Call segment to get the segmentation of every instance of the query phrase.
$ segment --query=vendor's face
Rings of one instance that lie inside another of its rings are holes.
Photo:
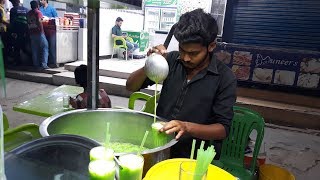
[[[195,69],[206,61],[209,61],[209,53],[213,51],[215,47],[215,43],[213,42],[214,43],[210,43],[209,46],[205,46],[200,43],[189,43],[179,44],[179,50],[181,61],[186,68],[191,69]]]

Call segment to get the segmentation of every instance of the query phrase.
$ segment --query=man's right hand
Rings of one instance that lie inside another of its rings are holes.
[[[150,49],[149,50],[147,54],[147,56],[151,55],[152,53],[156,53],[162,55],[165,59],[167,54],[167,49],[161,44],[162,45],[158,45],[154,47],[153,47]]]

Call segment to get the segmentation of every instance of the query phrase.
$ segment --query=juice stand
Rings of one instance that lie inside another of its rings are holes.
[[[51,19],[47,21],[43,22],[44,30],[47,35],[51,36],[54,41],[55,38],[56,43],[52,43],[56,45],[54,46],[56,47],[48,47],[56,50],[55,55],[57,64],[70,62],[78,60],[78,38],[79,26],[77,25],[73,25],[71,19],[62,17],[63,18],[59,18]]]
[[[100,2],[97,0],[88,1],[88,92],[90,101],[88,101],[88,109],[69,111],[48,118],[41,124],[40,133],[45,137],[37,141],[33,141],[9,153],[6,157],[7,172],[12,171],[6,176],[10,180],[12,175],[18,175],[23,176],[23,173],[34,175],[38,173],[49,173],[49,176],[45,175],[47,179],[51,178],[58,179],[65,178],[66,172],[71,171],[72,175],[65,179],[71,179],[70,177],[82,177],[76,179],[82,179],[87,177],[88,169],[88,161],[89,155],[87,150],[97,145],[97,143],[102,144],[105,137],[106,126],[110,123],[113,127],[110,133],[112,136],[111,140],[127,142],[131,142],[135,144],[139,143],[144,132],[151,129],[151,124],[155,118],[150,114],[128,110],[110,109],[97,109],[99,74],[99,29],[99,7]],[[166,144],[159,146],[155,146],[151,135],[146,140],[146,144],[150,148],[141,153],[144,157],[144,175],[153,165],[170,157],[170,147],[174,145],[177,141],[171,133]],[[73,28],[64,26],[60,29],[55,28],[56,33],[61,32],[61,34],[69,32]],[[31,169],[18,170],[19,174],[14,172],[15,166],[19,166],[35,167]],[[49,156],[40,156],[38,146],[45,144],[43,152],[51,155]],[[71,137],[79,140],[70,140],[69,143],[73,144],[71,148],[65,139],[70,139],[69,134],[82,137]],[[75,153],[71,152],[78,152],[85,157],[80,161],[74,157]],[[79,0],[64,0],[70,3],[79,3]],[[29,166],[29,162],[40,162],[35,166]],[[59,150],[64,150],[64,148],[69,149],[70,155]],[[230,179],[236,179],[232,176],[224,171]],[[57,137],[61,143],[57,149]],[[84,137],[91,138],[87,141],[83,142]],[[54,136],[63,134],[69,137]],[[159,117],[155,117],[157,120],[165,120]],[[83,153],[78,151],[82,149],[86,151]],[[83,147],[86,143],[89,146]],[[49,148],[52,144],[54,148]],[[78,43],[70,44],[73,46]],[[65,163],[71,166],[64,165],[64,163]],[[45,162],[41,162],[44,158]],[[78,166],[80,168],[73,169]],[[11,163],[16,161],[16,164]],[[36,170],[42,167],[43,169]],[[179,160],[178,163],[183,162]]]

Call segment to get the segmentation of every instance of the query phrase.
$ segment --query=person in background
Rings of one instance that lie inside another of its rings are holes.
[[[58,15],[57,12],[55,8],[48,4],[48,0],[40,0],[40,2],[42,6],[41,5],[40,10],[44,17],[45,16],[50,18],[54,18],[59,16]]]
[[[76,83],[82,87],[83,87],[84,91],[84,92],[81,93],[74,98],[70,97],[69,102],[72,106],[73,108],[78,109],[82,109],[87,107],[88,96],[87,91],[87,66],[85,65],[81,65],[77,67],[74,72],[75,78]],[[100,89],[99,92],[99,102],[98,107],[101,108],[111,108],[111,101],[104,89]]]
[[[202,140],[206,141],[205,146],[209,146],[212,140],[217,154],[215,159],[219,158],[222,140],[228,136],[233,116],[233,109],[236,99],[236,92],[237,80],[231,69],[226,66],[223,62],[217,60],[213,52],[216,46],[216,39],[218,31],[217,21],[209,14],[205,13],[201,8],[181,15],[173,34],[179,43],[179,51],[168,52],[162,44],[152,48],[148,54],[155,53],[163,55],[167,60],[169,67],[169,72],[168,77],[164,80],[159,101],[157,107],[157,115],[169,120],[160,131],[169,134],[176,133],[176,139],[180,139],[171,149],[171,158],[189,158],[193,139],[197,139],[196,149],[198,149]],[[143,67],[132,73],[127,80],[126,85],[128,91],[136,91],[154,83],[147,77]]]
[[[10,11],[10,26],[9,30],[12,43],[12,45],[14,48],[14,54],[13,54],[15,62],[15,65],[20,65],[21,63],[20,50],[23,50],[26,54],[30,54],[29,53],[27,49],[27,45],[29,41],[28,24],[27,19],[27,15],[28,9],[20,5],[20,0],[10,0],[13,6]]]
[[[53,68],[57,68],[59,67],[57,63],[56,56],[56,31],[55,27],[51,27],[49,26],[44,28],[45,35],[47,40],[49,44],[49,67]],[[55,8],[48,4],[48,0],[40,0],[41,5],[40,10],[43,15],[49,18],[54,18],[59,17]]]
[[[126,39],[127,36],[123,34],[121,28],[123,21],[124,20],[120,17],[119,16],[116,20],[115,25],[112,29],[112,38],[118,37],[122,37]],[[138,48],[138,44],[130,42],[131,41],[126,40],[126,44],[128,48],[129,53],[131,53]],[[117,45],[121,45],[122,43],[121,41],[117,41],[116,43]],[[123,55],[126,56],[126,52],[124,52]]]
[[[33,64],[35,67],[39,67],[42,69],[48,69],[49,67],[47,66],[48,58],[48,43],[45,37],[43,28],[42,21],[43,16],[39,10],[39,6],[38,1],[31,1],[30,3],[32,11],[31,9],[27,14],[27,18],[29,31],[30,35],[31,43],[32,56]]]
[[[4,7],[5,3],[5,0],[0,0],[0,34],[2,42],[4,47],[3,52],[4,61],[8,60],[7,59],[7,46],[8,40],[7,31],[7,27],[9,24],[9,20],[8,22],[6,12]]]

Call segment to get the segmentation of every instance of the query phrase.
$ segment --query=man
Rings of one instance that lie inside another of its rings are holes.
[[[121,28],[123,21],[124,20],[120,17],[119,16],[116,20],[115,25],[112,29],[112,38],[119,37],[125,38],[126,39],[127,37],[127,36],[123,34]],[[138,48],[138,45],[135,43],[129,42],[131,41],[126,40],[126,46],[127,44],[128,49],[127,50],[131,53]],[[121,41],[117,41],[116,43],[117,45],[121,45],[122,42]],[[126,52],[123,52],[124,56],[125,56]]]
[[[28,53],[28,51],[26,47],[29,39],[28,29],[27,16],[28,9],[20,5],[20,0],[10,0],[13,6],[10,11],[10,33],[12,41],[12,45],[14,48],[14,54],[15,64],[17,65],[21,64],[20,50],[22,50],[26,53]]]
[[[49,27],[49,26],[44,28],[46,38],[49,44],[49,65],[50,67],[55,68],[59,67],[56,62],[56,29],[53,27]],[[55,8],[48,4],[48,0],[40,0],[41,5],[40,10],[43,15],[44,16],[48,16],[46,17],[53,18],[58,17],[57,13]]]
[[[174,32],[175,37],[179,43],[179,52],[175,51],[167,53],[165,47],[161,45],[155,47],[147,53],[155,52],[161,54],[166,58],[169,65],[169,72],[168,77],[164,80],[160,97],[157,108],[157,115],[169,120],[160,131],[169,134],[176,133],[177,144],[171,148],[171,155],[173,159],[178,157],[189,158],[192,144],[192,139],[197,139],[196,148],[199,148],[201,140],[205,140],[208,147],[209,141],[214,140],[214,145],[219,157],[221,146],[221,140],[225,139],[228,134],[233,116],[233,108],[236,98],[236,79],[233,73],[224,63],[217,61],[213,53],[216,46],[215,41],[217,35],[218,29],[216,21],[211,15],[206,13],[201,9],[197,9],[181,16]],[[151,80],[147,78],[143,67],[130,75],[127,81],[126,86],[129,91],[135,91],[153,84]]]
[[[39,10],[39,6],[38,1],[32,1],[30,2],[31,8],[32,10],[27,13],[27,18],[30,36],[31,42],[32,55],[33,65],[38,68],[39,67],[42,69],[48,69],[49,67],[47,66],[48,58],[48,43],[45,37],[42,22],[41,22],[43,17],[40,11]]]
[[[44,16],[48,16],[46,17],[53,18],[58,17],[57,13],[55,8],[48,4],[48,0],[40,0],[40,2],[42,6],[41,5],[40,10],[43,15]]]
[[[7,27],[9,24],[8,20],[7,19],[6,12],[4,7],[5,3],[5,0],[0,0],[0,34],[2,42],[4,46],[3,51],[3,55],[5,62],[7,59],[7,46],[8,40],[7,31]]]

